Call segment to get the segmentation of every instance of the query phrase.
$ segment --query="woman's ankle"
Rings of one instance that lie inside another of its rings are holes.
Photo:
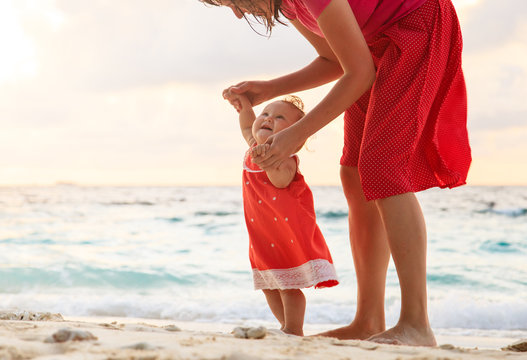
[[[384,316],[380,317],[376,317],[370,316],[364,317],[356,316],[350,325],[350,326],[361,330],[363,334],[370,334],[370,336],[384,331],[386,330],[386,326]]]
[[[284,333],[292,335],[300,336],[304,336],[303,329],[301,328],[292,328],[284,327],[282,330]]]

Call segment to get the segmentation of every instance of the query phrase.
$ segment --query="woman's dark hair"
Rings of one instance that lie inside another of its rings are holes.
[[[266,8],[264,8],[260,5],[256,5],[254,0],[229,0],[232,4],[243,16],[254,31],[261,35],[253,26],[243,11],[241,11],[241,7],[245,8],[254,18],[257,22],[265,26],[267,31],[267,34],[270,35],[274,26],[278,23],[285,25],[279,18],[283,13],[281,8],[282,4],[282,0],[267,0],[268,4]],[[223,6],[221,0],[199,0],[200,2],[215,6]],[[271,15],[270,9],[274,9],[273,10]],[[259,2],[263,4],[263,1]]]

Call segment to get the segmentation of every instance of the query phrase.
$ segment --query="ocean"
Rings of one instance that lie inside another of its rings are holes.
[[[60,313],[64,316],[113,316],[167,319],[178,321],[240,323],[252,322],[273,323],[274,319],[261,292],[253,290],[240,187],[92,187],[58,185],[47,187],[0,187],[0,311],[31,311]],[[527,187],[486,187],[466,186],[450,190],[431,189],[418,194],[427,221],[428,237],[428,285],[430,322],[436,333],[527,337]],[[314,186],[313,191],[318,222],[330,248],[341,285],[328,289],[306,289],[307,304],[306,323],[341,325],[352,321],[356,305],[355,277],[347,231],[347,207],[341,188]],[[386,301],[387,325],[394,325],[398,318],[400,306],[399,286],[394,266],[390,263],[387,282]]]

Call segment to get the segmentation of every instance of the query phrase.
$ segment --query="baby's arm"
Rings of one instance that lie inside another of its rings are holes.
[[[239,111],[239,119],[240,127],[242,134],[244,138],[250,146],[254,145],[256,142],[252,134],[252,126],[256,116],[253,110],[250,102],[245,95],[236,95],[237,99],[241,107]]]
[[[297,169],[297,162],[294,157],[290,157],[284,161],[276,168],[268,168],[264,169],[269,179],[274,186],[278,188],[285,188],[291,183],[295,176]],[[251,152],[251,157],[259,156],[263,156],[269,150],[270,146],[269,144],[261,144],[254,147]]]
[[[281,163],[277,168],[271,169],[265,169],[266,173],[269,179],[274,186],[278,188],[284,188],[288,186],[293,180],[295,176],[297,169],[297,162],[294,157],[290,157]]]

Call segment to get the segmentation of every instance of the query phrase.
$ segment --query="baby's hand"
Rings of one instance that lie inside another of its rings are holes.
[[[245,109],[251,108],[252,106],[249,100],[245,95],[233,93],[229,88],[223,91],[223,97],[231,103],[237,111],[238,113]]]
[[[251,152],[251,156],[253,159],[259,156],[263,156],[266,154],[270,147],[270,144],[265,143],[265,144],[256,145],[256,146],[252,148]]]

